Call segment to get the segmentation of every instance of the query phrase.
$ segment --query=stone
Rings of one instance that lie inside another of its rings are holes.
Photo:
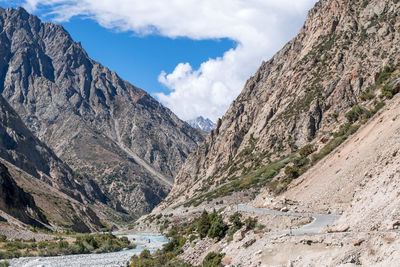
[[[222,257],[221,263],[223,266],[230,265],[232,263],[232,259],[230,257],[226,256],[223,258]]]
[[[289,210],[289,208],[285,206],[286,207],[281,208],[280,211],[283,212],[288,212]]]
[[[399,229],[400,225],[400,221],[398,220],[394,221],[392,223],[392,229]]]
[[[357,239],[359,240],[355,240],[353,243],[353,246],[359,246],[365,241],[362,239]]]
[[[245,236],[244,232],[242,230],[238,230],[238,231],[234,233],[233,237],[233,241],[236,242],[240,242]]]
[[[253,245],[256,241],[256,239],[251,239],[247,241],[243,244],[244,249],[245,248],[247,248]]]

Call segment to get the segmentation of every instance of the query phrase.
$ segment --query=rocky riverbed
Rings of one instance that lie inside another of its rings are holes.
[[[162,248],[162,245],[168,242],[168,239],[161,235],[153,234],[127,234],[128,239],[138,246],[134,249],[117,252],[96,254],[86,254],[62,256],[50,257],[35,257],[21,258],[9,260],[11,266],[20,267],[65,267],[69,266],[84,267],[93,267],[126,266],[127,263],[133,255],[138,254],[145,249],[152,251]]]

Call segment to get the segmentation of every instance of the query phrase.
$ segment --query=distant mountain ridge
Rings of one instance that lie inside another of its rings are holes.
[[[214,128],[215,124],[215,123],[210,120],[210,119],[200,116],[196,118],[191,120],[188,120],[187,123],[194,128],[202,130],[206,132],[209,132]]]

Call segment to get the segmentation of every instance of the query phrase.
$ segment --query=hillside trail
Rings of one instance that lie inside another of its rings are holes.
[[[271,232],[268,234],[287,234],[296,235],[311,234],[315,234],[319,233],[326,227],[331,225],[341,217],[338,215],[329,214],[307,213],[284,212],[272,210],[264,208],[256,208],[252,206],[244,204],[239,204],[236,208],[240,211],[264,215],[292,216],[301,217],[312,217],[314,221],[297,229],[290,229],[277,232]]]

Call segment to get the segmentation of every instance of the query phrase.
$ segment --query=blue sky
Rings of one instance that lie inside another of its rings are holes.
[[[314,4],[316,0],[185,0],[37,0],[0,0],[0,6],[5,7],[24,6],[28,11],[37,15],[43,20],[63,24],[75,41],[80,41],[90,56],[112,70],[116,71],[121,77],[148,92],[184,120],[192,119],[201,115],[214,121],[221,117],[241,91],[246,81],[257,69],[263,61],[267,60],[298,32],[304,22],[307,12]]]
[[[200,40],[192,40],[188,38],[177,38],[173,39],[155,35],[144,36],[140,37],[128,32],[119,32],[101,27],[100,25],[92,20],[75,17],[71,21],[62,23],[65,28],[71,35],[75,41],[80,41],[90,57],[98,61],[112,70],[116,71],[120,77],[143,89],[152,94],[159,92],[166,92],[170,91],[162,84],[158,82],[158,77],[161,71],[169,73],[181,62],[189,62],[194,68],[198,68],[202,62],[206,61],[210,58],[214,58],[222,56],[224,52],[235,46],[235,42],[228,39]]]
[[[168,93],[169,89],[158,81],[159,74],[163,71],[170,73],[181,62],[189,62],[194,68],[198,68],[202,62],[206,61],[210,58],[214,58],[222,56],[224,52],[235,46],[235,42],[226,38],[206,40],[193,40],[185,37],[175,38],[174,39],[153,34],[145,36],[139,36],[131,32],[124,32],[106,28],[99,25],[96,21],[79,16],[75,16],[68,21],[60,22],[76,42],[80,42],[90,57],[117,73],[122,78],[152,94],[161,92]],[[11,7],[15,8],[22,5],[22,1],[2,1],[0,4],[3,8]],[[46,9],[41,9],[34,13],[40,17],[43,21],[52,21],[52,17],[45,14],[50,10]]]

